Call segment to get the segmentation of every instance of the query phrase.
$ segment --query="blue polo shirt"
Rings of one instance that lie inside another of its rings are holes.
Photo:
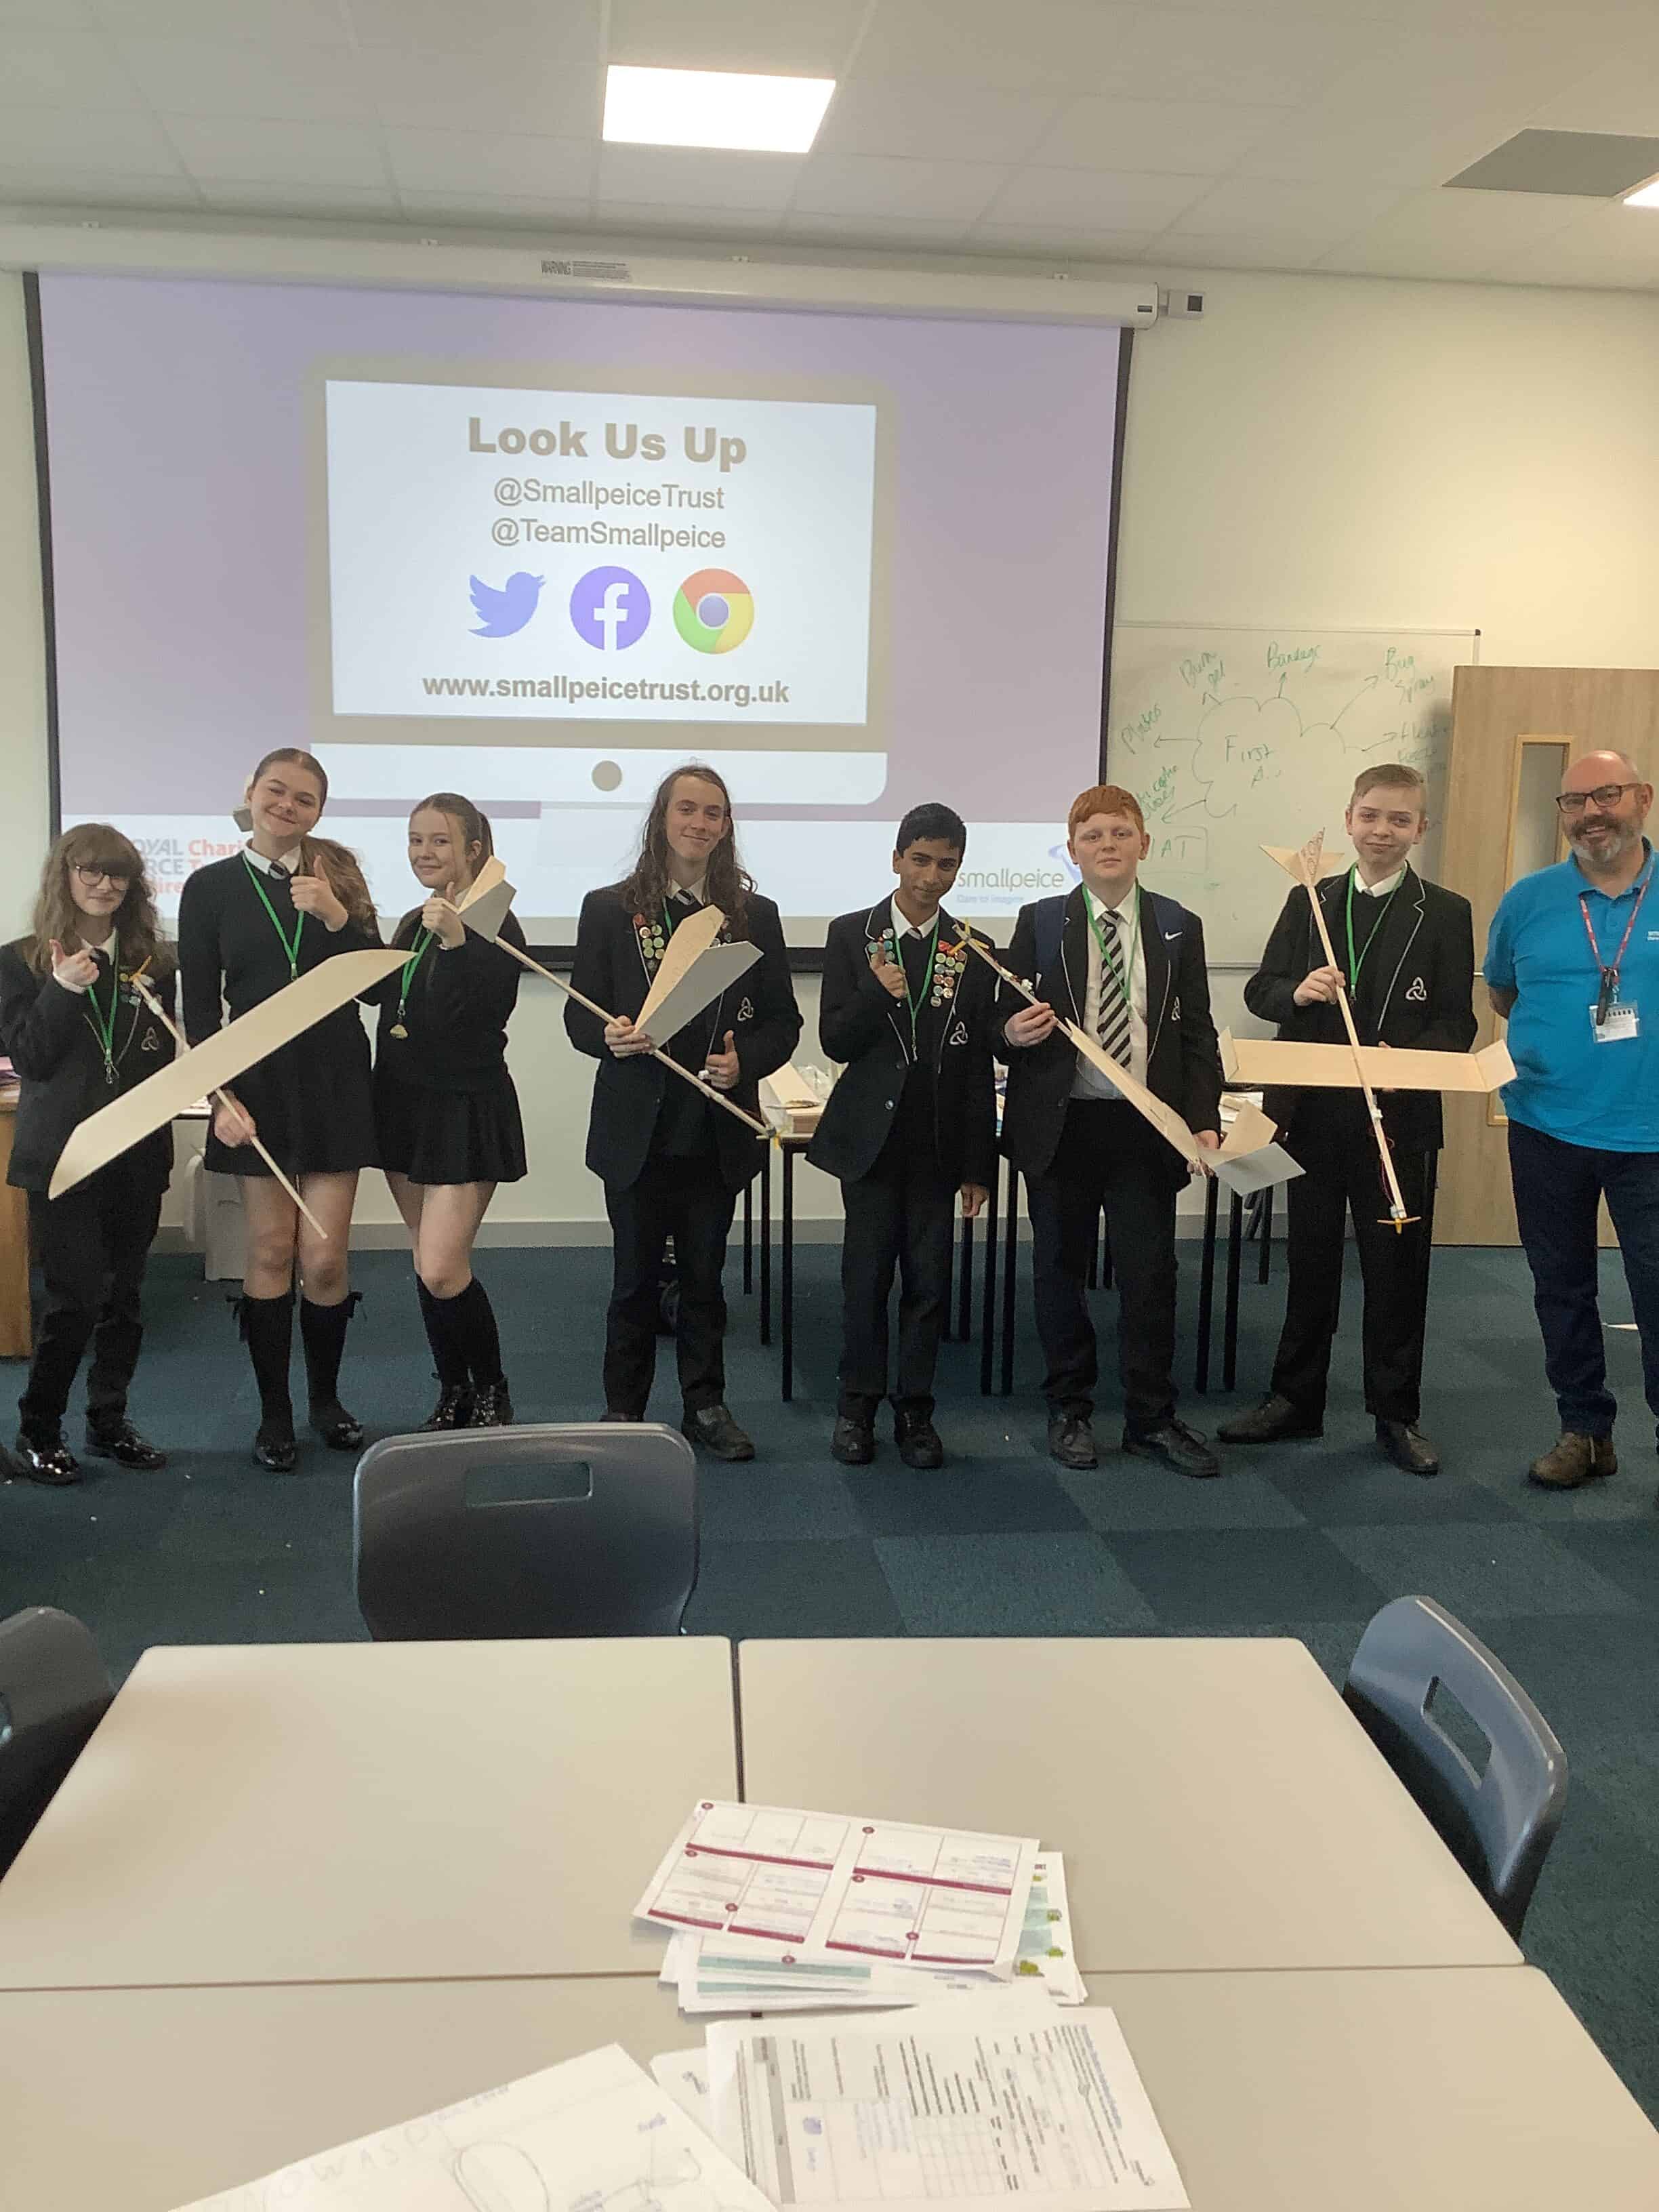
[[[1579,896],[1583,894],[1602,961],[1613,963],[1638,898],[1656,873],[1653,850],[1648,844],[1645,866],[1625,893],[1612,898],[1589,883],[1574,858],[1523,878],[1507,892],[1493,918],[1482,968],[1487,985],[1518,994],[1509,1020],[1508,1042],[1518,1074],[1501,1092],[1509,1117],[1564,1141],[1590,1148],[1621,1152],[1659,1152],[1659,884],[1647,890],[1620,966],[1620,999],[1638,1010],[1638,1036],[1631,1040],[1598,1044],[1593,1034],[1593,1013],[1600,987],[1599,969],[1586,934]]]

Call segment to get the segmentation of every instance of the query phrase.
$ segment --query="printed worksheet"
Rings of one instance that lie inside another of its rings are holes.
[[[505,2208],[535,2207],[538,2212],[769,2212],[765,2199],[702,2130],[618,2046],[611,2045],[334,2148],[183,2208],[180,2212],[505,2212]]]
[[[1029,2212],[1182,2212],[1190,2201],[1113,2013],[1104,2008],[1056,2015],[1051,2002],[1036,1990],[1024,1999],[959,1997],[880,2019],[844,2016],[782,2025],[729,2021],[709,2027],[707,2040],[714,2139],[781,2212],[798,2206],[846,2212],[934,2212],[944,2199],[957,2212],[995,2212],[1016,2197]]]
[[[789,1809],[705,1801],[695,1808],[663,1859],[635,1910],[635,1917],[668,1927],[755,1940],[790,1958],[848,1957],[942,1968],[975,1968],[1006,1979],[1013,1972],[1038,1846],[1036,1840]]]

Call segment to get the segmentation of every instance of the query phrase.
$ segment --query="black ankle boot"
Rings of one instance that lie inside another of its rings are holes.
[[[473,1394],[469,1384],[441,1384],[440,1395],[433,1411],[422,1425],[423,1431],[449,1431],[465,1428],[471,1425],[474,1407]]]
[[[346,1330],[362,1293],[351,1292],[339,1304],[323,1306],[302,1297],[300,1304],[301,1342],[307,1367],[309,1425],[329,1449],[358,1451],[364,1442],[362,1425],[340,1403],[337,1394],[339,1371]]]

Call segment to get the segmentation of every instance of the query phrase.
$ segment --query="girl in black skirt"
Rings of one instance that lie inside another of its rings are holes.
[[[368,1037],[353,1001],[244,1073],[235,1085],[243,1113],[218,1105],[204,1152],[207,1168],[241,1177],[247,1255],[238,1316],[258,1385],[262,1414],[252,1451],[255,1462],[276,1473],[292,1470],[296,1455],[289,1375],[296,1263],[311,1427],[331,1449],[356,1451],[362,1428],[338,1401],[338,1374],[349,1315],[348,1240],[359,1170],[376,1161]],[[260,1003],[332,956],[379,945],[379,930],[362,877],[347,854],[310,836],[327,797],[323,768],[308,752],[285,748],[262,759],[247,788],[252,835],[244,852],[200,870],[187,880],[180,902],[179,948],[185,1031],[192,1045]],[[248,1143],[252,1124],[328,1233],[319,1238]]]
[[[171,1128],[160,1129],[55,1200],[47,1193],[60,1153],[76,1124],[163,1066],[173,1055],[173,1038],[131,982],[140,973],[161,1005],[173,1010],[176,979],[172,951],[161,943],[150,888],[137,849],[113,827],[91,823],[70,830],[56,841],[44,868],[32,933],[0,951],[0,1042],[21,1079],[8,1182],[27,1192],[31,1235],[46,1293],[39,1335],[21,1406],[17,1455],[22,1474],[40,1483],[67,1486],[82,1476],[60,1428],[76,1375],[89,1343],[94,1355],[87,1384],[86,1450],[128,1468],[153,1470],[166,1465],[165,1455],[141,1437],[126,1416],[127,1395],[142,1345],[141,1286],[173,1159]]]
[[[404,969],[382,985],[374,1097],[380,1162],[411,1239],[417,1291],[439,1380],[439,1400],[424,1428],[433,1430],[508,1424],[514,1418],[492,1307],[471,1265],[474,1239],[497,1184],[523,1178],[526,1162],[518,1100],[505,1060],[505,1028],[515,1003],[521,969],[510,956],[467,930],[453,907],[494,848],[489,821],[470,800],[452,792],[423,799],[410,817],[408,856],[427,902],[403,917],[392,942],[410,953]],[[510,913],[499,933],[522,949],[526,939]]]

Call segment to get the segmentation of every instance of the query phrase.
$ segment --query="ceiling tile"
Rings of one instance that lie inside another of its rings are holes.
[[[0,159],[15,169],[34,164],[104,173],[179,174],[179,164],[160,125],[148,115],[40,107],[9,109],[0,127]]]
[[[1011,88],[1089,91],[1115,69],[1136,12],[1132,4],[1109,4],[1109,0],[1024,0],[1018,6],[997,0],[881,0],[859,50],[857,70],[862,76],[917,76],[936,72],[943,53],[953,75]]]
[[[671,205],[681,200],[709,208],[783,209],[787,204],[805,158],[799,155],[606,144],[600,148],[593,189],[596,206],[610,201]]]
[[[978,160],[999,164],[1026,160],[1050,127],[1061,105],[1054,94],[991,88],[953,77],[919,76],[866,78],[858,70],[831,99],[815,150],[932,160]]]
[[[1281,240],[1304,239],[1315,243],[1333,243],[1378,220],[1401,196],[1390,186],[1370,191],[1348,187],[1233,177],[1220,182],[1186,210],[1172,227],[1172,240],[1188,231],[1214,237],[1269,234]]]
[[[989,218],[1000,223],[1057,224],[1066,228],[1097,227],[1116,229],[1161,229],[1210,190],[1212,180],[1206,178],[1031,167],[1018,170],[988,210]]]
[[[528,197],[564,201],[586,198],[595,155],[592,145],[579,139],[441,131],[389,129],[384,134],[399,190]]]
[[[1298,20],[1290,30],[1262,20],[1255,9],[1243,6],[1230,13],[1152,7],[1138,10],[1112,65],[1095,90],[1130,99],[1212,101],[1296,106],[1313,98],[1346,68],[1388,47],[1391,35],[1385,25],[1364,21],[1337,24],[1318,15]]]
[[[351,56],[324,46],[264,46],[190,39],[132,37],[118,44],[144,96],[163,115],[257,118],[313,122],[373,117]]]
[[[760,7],[751,0],[611,0],[606,60],[627,64],[836,77],[847,64],[868,0],[770,0]]]
[[[301,183],[319,182],[377,187],[386,181],[385,166],[375,134],[343,121],[306,122],[258,118],[177,117],[170,119],[167,131],[189,173],[204,180],[216,178]]]
[[[995,223],[982,222],[974,226],[969,237],[971,246],[992,251],[1031,254],[1055,259],[1085,259],[1105,262],[1131,262],[1152,244],[1158,233]]]
[[[1659,129],[1659,69],[1624,58],[1601,65],[1531,112],[1526,120],[1533,127],[1593,131],[1638,136]]]
[[[586,228],[589,222],[589,204],[586,197],[567,200],[520,196],[415,191],[403,191],[398,196],[406,216],[441,225],[477,228],[503,225],[538,228],[552,235],[562,229]]]
[[[1300,236],[1262,233],[1251,236],[1166,233],[1140,256],[1143,264],[1156,270],[1160,282],[1168,283],[1173,271],[1184,279],[1212,270],[1296,270],[1311,267],[1322,249],[1318,243]]]
[[[88,0],[0,0],[0,25],[20,28],[29,27],[51,31],[95,27],[95,21]]]
[[[201,198],[196,185],[182,175],[127,175],[118,173],[90,174],[83,165],[58,168],[45,163],[15,168],[0,163],[0,205],[18,205],[100,208],[114,211],[131,208],[163,210],[180,208],[200,209]]]
[[[360,57],[362,82],[381,121],[398,127],[506,132],[511,135],[597,137],[601,112],[601,74],[597,64],[564,62],[538,49],[514,62],[493,55],[456,55],[393,48],[371,48]]]
[[[1450,175],[1506,136],[1514,125],[1514,111],[1499,115],[1475,107],[1463,121],[1449,125],[1326,101],[1286,114],[1282,129],[1243,155],[1237,173],[1285,181],[1356,179],[1369,185],[1436,189]]]
[[[1286,112],[1283,107],[1247,104],[1086,99],[1071,102],[1032,155],[1042,166],[1219,175],[1233,168],[1246,152],[1286,127]]]
[[[350,43],[350,31],[342,0],[84,0],[92,16],[107,30],[117,34],[161,36],[197,36],[224,41],[323,43],[343,46]]]
[[[872,214],[910,219],[970,221],[981,213],[1009,172],[989,163],[939,162],[855,155],[818,155],[808,159],[799,174],[791,204],[795,211],[852,215]]]
[[[0,106],[38,106],[79,107],[100,110],[135,110],[143,105],[136,87],[108,40],[100,33],[82,30],[39,30],[0,28]]]
[[[1355,226],[1355,243],[1379,249],[1421,249],[1436,258],[1458,249],[1491,258],[1565,229],[1586,212],[1582,199],[1533,194],[1441,190],[1412,196],[1362,230]]]
[[[298,216],[312,220],[335,216],[343,221],[396,219],[401,212],[397,198],[388,185],[374,188],[344,185],[214,178],[202,182],[202,195],[210,210],[271,216]]]
[[[492,47],[523,59],[534,51],[557,52],[592,63],[599,58],[600,0],[466,0],[464,6],[457,0],[339,0],[361,46],[392,46],[468,53]]]
[[[784,217],[778,209],[750,210],[647,203],[632,204],[619,201],[604,203],[597,216],[598,228],[607,233],[665,238],[682,245],[691,240],[706,240],[717,243],[727,238],[740,245],[757,236],[776,238],[781,234]]]

